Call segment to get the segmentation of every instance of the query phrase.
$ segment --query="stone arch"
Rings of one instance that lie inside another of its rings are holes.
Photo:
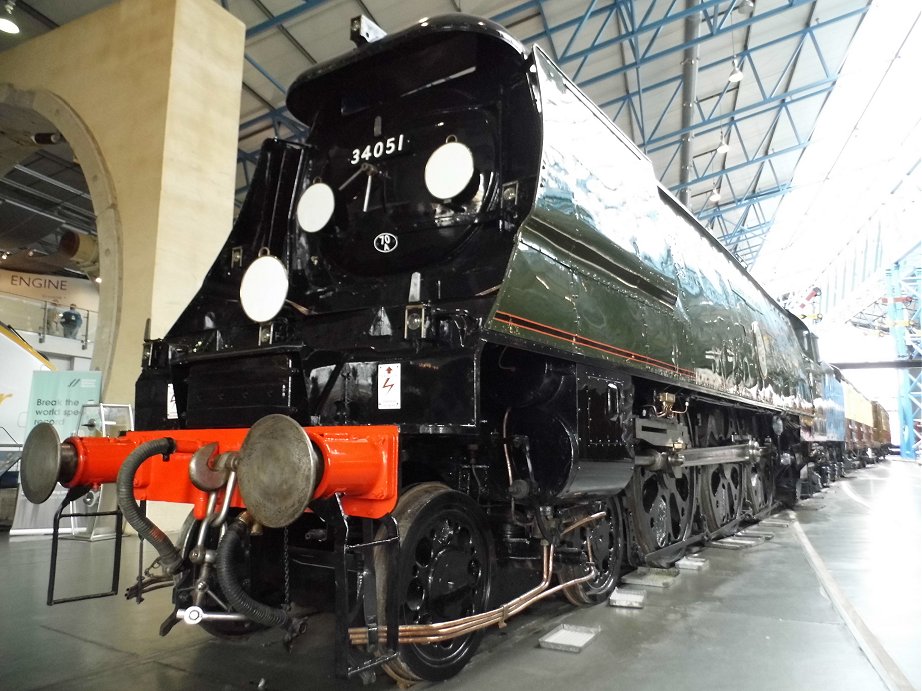
[[[97,218],[101,268],[100,323],[94,362],[103,373],[103,400],[112,403],[133,403],[147,323],[151,337],[163,336],[194,295],[232,225],[245,30],[243,24],[211,0],[122,0],[0,53],[0,97],[14,106],[29,108],[56,125],[71,144],[84,170]]]
[[[33,111],[48,120],[67,140],[82,168],[91,197],[96,218],[97,238],[99,246],[100,275],[102,279],[100,286],[99,321],[91,368],[107,373],[112,370],[114,351],[114,336],[117,331],[122,297],[117,287],[122,283],[122,232],[115,187],[97,142],[92,133],[76,111],[69,106],[65,100],[46,90],[21,91],[8,84],[0,84],[0,104]]]

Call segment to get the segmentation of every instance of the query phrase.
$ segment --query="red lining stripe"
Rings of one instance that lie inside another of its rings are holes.
[[[507,325],[524,329],[576,345],[587,347],[626,359],[662,369],[694,379],[696,374],[692,371],[658,360],[654,358],[598,341],[532,320],[509,313],[498,311],[495,316],[496,320]],[[542,328],[535,328],[519,322],[524,322]]]

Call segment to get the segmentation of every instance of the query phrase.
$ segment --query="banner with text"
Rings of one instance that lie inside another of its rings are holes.
[[[86,404],[98,402],[101,389],[101,372],[59,371],[57,372],[37,372],[33,374],[27,422],[27,426],[29,430],[40,422],[47,422],[53,425],[62,440],[76,434],[82,407]]]
[[[98,402],[101,389],[101,372],[60,371],[56,372],[33,372],[32,383],[27,414],[27,430],[31,430],[38,423],[45,422],[53,425],[62,440],[77,434],[81,410],[84,404]],[[20,487],[12,528],[10,535],[45,534],[51,532],[54,513],[66,496],[67,489],[58,485],[48,500],[40,505],[33,504],[26,499]],[[91,527],[83,517],[68,519],[69,525],[61,528],[74,535],[90,533]],[[79,507],[80,502],[74,502],[70,507]]]
[[[70,304],[75,304],[77,307],[95,312],[99,307],[99,292],[98,285],[92,281],[78,278],[10,271],[0,269],[0,292],[44,302],[56,303],[65,308]]]

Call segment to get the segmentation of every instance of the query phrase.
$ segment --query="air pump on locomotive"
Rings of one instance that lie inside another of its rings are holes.
[[[181,620],[229,638],[276,625],[293,637],[306,629],[302,606],[311,574],[332,567],[335,581],[337,672],[362,675],[380,666],[400,680],[445,678],[458,672],[473,655],[483,631],[554,592],[579,605],[605,601],[626,564],[670,565],[692,544],[734,531],[743,518],[763,516],[784,493],[792,497],[800,468],[826,439],[819,365],[806,327],[779,307],[656,180],[649,161],[538,48],[527,50],[496,24],[460,15],[429,19],[304,72],[287,93],[288,110],[310,128],[306,142],[266,141],[238,220],[200,290],[165,338],[147,341],[136,396],[138,429],[117,439],[71,438],[61,443],[51,426],[37,426],[24,448],[23,485],[30,500],[45,501],[57,481],[71,487],[115,480],[124,517],[158,552],[157,570],[140,588],[172,583],[174,608],[164,629]],[[194,507],[177,545],[147,518],[138,503],[146,500],[191,503]],[[494,602],[490,585],[496,563],[536,572],[538,584],[511,601]]]

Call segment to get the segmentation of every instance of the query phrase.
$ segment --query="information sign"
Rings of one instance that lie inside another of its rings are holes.
[[[82,407],[86,404],[98,401],[101,389],[101,372],[58,371],[54,372],[34,372],[27,413],[27,429],[31,430],[37,423],[46,422],[53,425],[62,440],[75,435],[78,430]],[[51,533],[54,514],[66,495],[68,489],[58,486],[47,501],[40,505],[33,504],[27,500],[20,489],[16,510],[10,535]],[[86,519],[74,518],[66,528],[70,533],[81,533],[87,531]],[[66,526],[62,522],[62,532]]]

